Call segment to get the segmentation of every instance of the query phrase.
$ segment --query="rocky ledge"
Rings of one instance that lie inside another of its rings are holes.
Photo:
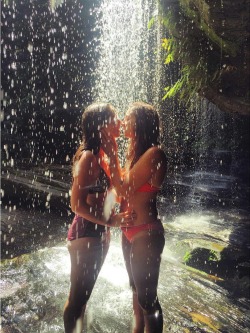
[[[1,182],[2,205],[1,228],[2,259],[12,258],[21,254],[26,253],[41,247],[53,245],[57,242],[66,238],[67,229],[72,217],[69,200],[69,192],[71,185],[71,171],[70,166],[50,164],[30,167],[22,167],[2,169]]]

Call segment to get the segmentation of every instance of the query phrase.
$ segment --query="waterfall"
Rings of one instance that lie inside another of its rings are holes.
[[[249,207],[248,199],[249,187],[249,135],[248,131],[249,125],[249,119],[233,114],[222,112],[217,106],[205,99],[197,99],[193,106],[192,113],[195,117],[189,135],[193,137],[188,154],[194,157],[194,165],[191,171],[184,162],[185,172],[176,173],[180,180],[175,183],[174,188],[180,192],[179,196],[183,196],[189,192],[188,201],[196,207],[200,204],[206,204],[216,206],[223,206],[227,207],[234,206]],[[186,120],[185,126],[192,121],[192,117]],[[188,190],[189,186],[190,192]]]
[[[159,86],[157,73],[160,62],[157,50],[159,44],[159,32],[157,27],[148,28],[148,23],[153,16],[157,14],[157,3],[152,0],[128,0],[124,1],[114,0],[104,0],[98,9],[98,27],[100,30],[99,58],[95,75],[94,99],[100,101],[108,101],[116,107],[120,116],[123,116],[129,103],[138,100],[142,100],[149,103],[157,104]]]
[[[223,112],[216,106],[212,103],[204,99],[200,101],[200,105],[196,111],[199,119],[197,128],[196,129],[196,142],[198,165],[201,170],[205,170],[225,175],[225,174],[239,177],[240,175],[245,181],[248,177],[247,176],[248,171],[246,168],[249,156],[249,136],[248,132],[249,126],[249,118],[240,116],[236,114],[230,114]]]

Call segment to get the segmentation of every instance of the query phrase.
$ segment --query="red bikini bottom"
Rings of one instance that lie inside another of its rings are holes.
[[[156,224],[155,222],[153,223],[142,224],[138,225],[129,227],[121,227],[121,229],[124,234],[130,243],[131,242],[132,242],[134,236],[138,233],[142,231],[148,231],[149,233],[154,230],[164,233],[164,229],[162,223],[157,222]]]

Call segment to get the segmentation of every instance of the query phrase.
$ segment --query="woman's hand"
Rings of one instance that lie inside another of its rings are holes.
[[[113,133],[108,132],[107,129],[103,128],[101,131],[101,147],[105,154],[109,157],[116,154],[117,150],[117,144],[115,138],[112,134]]]
[[[133,226],[137,216],[135,211],[127,211],[125,212],[119,213],[112,216],[111,217],[109,221],[109,225],[113,227],[126,227]]]

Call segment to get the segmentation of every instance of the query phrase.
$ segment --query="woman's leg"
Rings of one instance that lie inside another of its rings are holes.
[[[74,333],[77,327],[77,332],[82,332],[82,326],[83,318],[87,302],[90,296],[99,273],[107,253],[109,246],[109,235],[103,238],[105,239],[89,237],[80,238],[70,242],[69,247],[68,245],[71,261],[71,284],[69,297],[64,308],[64,321],[65,333]]]
[[[151,234],[146,233],[134,238],[130,254],[130,261],[132,274],[138,296],[138,302],[143,310],[146,329],[146,333],[162,333],[163,327],[163,323],[162,310],[157,295],[157,289],[161,257],[165,242],[164,235],[161,233],[152,232]]]
[[[143,333],[145,324],[144,323],[144,316],[143,311],[138,302],[138,297],[135,286],[132,274],[130,262],[130,255],[132,244],[129,242],[124,234],[122,234],[122,244],[123,254],[125,262],[125,264],[128,274],[129,278],[129,282],[133,292],[133,333]]]

